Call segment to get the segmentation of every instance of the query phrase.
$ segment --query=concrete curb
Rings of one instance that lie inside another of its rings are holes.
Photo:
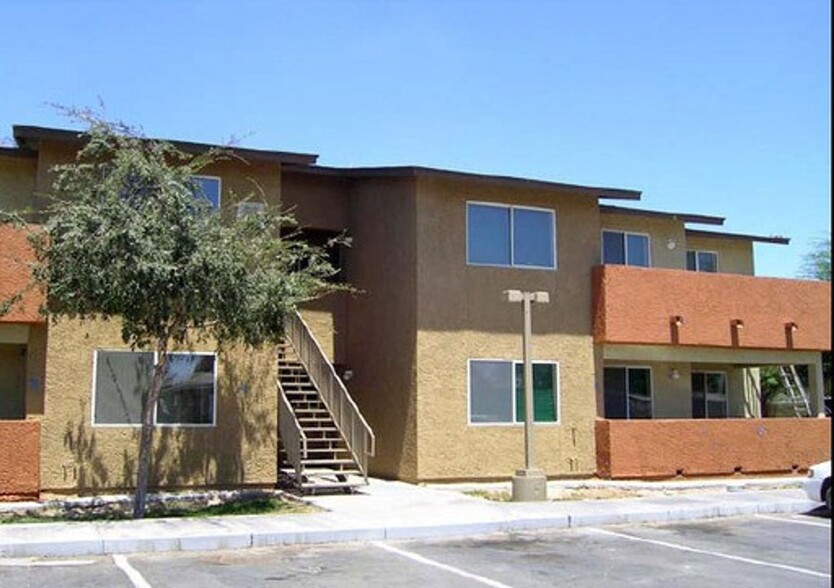
[[[577,503],[575,512],[555,514],[551,516],[531,513],[527,516],[516,513],[490,521],[455,522],[420,525],[356,525],[323,520],[284,520],[280,517],[267,517],[232,520],[228,517],[202,520],[195,524],[179,524],[164,520],[121,523],[72,523],[72,536],[65,539],[56,536],[67,531],[66,524],[41,523],[33,525],[22,525],[12,533],[3,533],[0,527],[0,557],[60,557],[151,552],[206,551],[287,545],[442,538],[639,523],[655,523],[748,515],[806,512],[816,507],[816,503],[800,499],[756,500],[749,497],[742,500],[710,504],[708,500],[693,500],[690,504],[661,506],[642,503],[596,505]],[[38,529],[43,531],[38,538],[14,537]]]

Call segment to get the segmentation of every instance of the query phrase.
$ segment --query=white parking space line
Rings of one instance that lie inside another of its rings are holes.
[[[40,560],[29,558],[0,558],[0,567],[24,567],[28,568],[37,567],[70,567],[85,566],[94,564],[96,560]]]
[[[588,528],[587,530],[594,533],[605,535],[638,542],[646,543],[669,548],[691,553],[695,553],[761,566],[775,568],[816,577],[827,578],[831,578],[830,574],[804,568],[732,555],[724,553],[693,548],[684,545],[649,539],[602,529]]]
[[[422,564],[440,569],[448,572],[480,583],[493,588],[512,588],[511,586],[485,577],[470,573],[460,569],[419,555],[415,553],[396,548],[392,546],[377,542],[371,543],[381,549]]]
[[[117,567],[121,569],[127,576],[135,588],[152,588],[151,586],[137,570],[133,568],[124,555],[113,555],[112,558]]]
[[[825,523],[809,520],[800,519],[791,517],[792,518],[782,518],[765,515],[755,515],[757,518],[781,522],[784,522],[809,526],[822,527],[822,528],[831,529],[831,523]]]

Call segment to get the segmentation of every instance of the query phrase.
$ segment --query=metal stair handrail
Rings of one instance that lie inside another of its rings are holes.
[[[336,373],[333,365],[324,353],[309,327],[297,311],[285,316],[285,333],[313,383],[317,388],[322,400],[330,412],[336,426],[341,433],[351,454],[363,476],[367,481],[369,458],[375,455],[375,435],[341,380]]]
[[[282,444],[287,460],[294,469],[296,477],[296,482],[299,482],[303,471],[303,460],[307,458],[307,438],[297,419],[287,396],[279,380],[278,384],[280,404],[279,417],[279,427]]]

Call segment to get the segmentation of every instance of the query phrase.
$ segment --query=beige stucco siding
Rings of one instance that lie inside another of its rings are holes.
[[[50,326],[46,370],[46,400],[41,431],[41,484],[44,492],[79,493],[125,488],[134,484],[139,432],[139,427],[97,426],[92,423],[93,379],[93,358],[96,349],[127,349],[120,337],[117,321],[101,322],[63,320]],[[252,485],[267,486],[277,482],[277,399],[273,351],[250,352],[231,350],[217,359],[216,425],[208,427],[157,427],[155,431],[151,485],[168,487],[193,486],[199,487]],[[201,345],[194,350],[213,350],[211,346]]]
[[[678,220],[626,214],[605,213],[601,214],[602,229],[640,233],[649,235],[650,245],[651,267],[678,269],[684,269],[686,261],[685,257],[686,241],[683,222]],[[670,244],[674,244],[674,248],[669,248]],[[598,258],[595,264],[602,262]]]
[[[0,210],[11,211],[23,211],[33,206],[33,194],[35,186],[35,178],[37,163],[37,157],[26,157],[18,155],[9,156],[0,153]]]
[[[588,475],[594,473],[594,352],[592,343],[590,307],[591,269],[600,257],[599,218],[595,202],[585,197],[536,191],[516,191],[450,181],[420,178],[418,205],[418,316],[417,361],[419,454],[418,469],[420,479],[506,478],[524,465],[522,425],[469,425],[468,359],[522,360],[521,330],[522,322],[521,306],[503,301],[504,289],[545,290],[551,293],[551,303],[533,308],[534,359],[559,363],[559,423],[536,425],[537,464],[551,476]],[[466,201],[481,201],[549,208],[556,212],[558,270],[537,270],[468,266],[466,262]]]
[[[347,297],[347,354],[344,361],[355,374],[346,384],[376,434],[377,454],[370,464],[374,475],[412,480],[417,477],[417,427],[415,377],[416,303],[415,196],[413,179],[380,179],[359,182],[351,189],[350,228],[353,244],[347,255],[347,279],[360,292]]]
[[[710,251],[718,253],[718,272],[725,273],[747,275],[754,275],[754,263],[753,242],[747,240],[719,238],[711,238],[688,235],[685,248],[689,250]]]

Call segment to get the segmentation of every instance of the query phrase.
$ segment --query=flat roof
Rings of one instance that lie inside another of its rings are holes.
[[[631,200],[640,200],[641,191],[615,188],[588,186],[541,180],[509,176],[484,174],[419,166],[392,166],[345,168],[321,166],[291,167],[287,166],[283,171],[309,174],[328,175],[352,178],[381,177],[434,177],[455,180],[471,181],[525,188],[550,190],[569,191],[600,198]]]
[[[675,220],[679,220],[684,222],[702,224],[723,225],[726,218],[715,216],[689,213],[673,212],[664,212],[660,211],[639,209],[610,205],[600,205],[600,212],[606,214],[619,214],[645,216]]]
[[[688,236],[711,238],[718,238],[750,241],[786,245],[790,244],[790,239],[782,236],[760,236],[747,234],[733,233],[728,233],[700,230],[686,229],[684,233]]]
[[[304,165],[311,165],[317,161],[318,155],[312,154],[278,151],[233,147],[211,144],[176,140],[156,139],[166,141],[182,151],[189,153],[202,153],[212,149],[228,149],[246,160]],[[13,125],[13,134],[19,148],[28,150],[37,151],[41,140],[78,143],[84,140],[85,133],[81,131],[22,125]]]

